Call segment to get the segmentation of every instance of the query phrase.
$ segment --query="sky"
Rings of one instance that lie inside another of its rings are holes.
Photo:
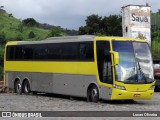
[[[146,2],[150,4],[148,5],[152,7],[151,8],[152,12],[157,12],[160,7],[160,0],[0,0],[0,6],[4,6],[4,8],[8,13],[12,13],[16,18],[20,19],[33,18],[37,21],[41,23],[47,23],[51,25],[60,26],[63,28],[72,29],[78,30],[80,26],[84,26],[87,16],[94,14],[98,14],[100,16],[108,16],[112,14],[121,14],[121,7],[128,5],[146,5]]]

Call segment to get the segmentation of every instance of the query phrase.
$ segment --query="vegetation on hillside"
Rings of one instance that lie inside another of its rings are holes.
[[[0,8],[0,61],[4,60],[3,59],[4,53],[4,47],[7,41],[23,41],[21,40],[30,41],[41,40],[45,39],[49,37],[61,36],[68,35],[73,35],[77,34],[77,31],[75,30],[64,29],[59,26],[54,26],[44,23],[46,24],[42,24],[38,22],[33,18],[29,18],[22,20],[15,18],[12,14],[8,14],[3,8]],[[2,71],[1,73],[2,68],[0,64],[0,77],[1,79]]]
[[[151,13],[151,29],[152,39],[152,43],[151,47],[152,53],[154,59],[159,59],[160,61],[160,11],[156,12],[158,13]]]
[[[4,10],[0,9],[0,17],[1,15],[0,19],[1,23],[0,21],[0,37],[3,37],[3,41],[8,42],[6,41],[15,40],[40,40],[44,39],[48,37],[53,37],[48,35],[52,35],[49,33],[53,31],[49,29],[45,29],[38,27],[38,22],[32,18],[29,18],[22,21],[15,18],[11,15],[5,12]],[[54,30],[61,31],[59,36],[65,34],[63,30],[59,30],[58,28],[59,27],[55,28],[56,29]],[[30,35],[31,31],[34,35],[34,37],[30,37]]]
[[[102,17],[94,14],[89,16],[88,16],[86,20],[86,24],[85,26],[81,26],[79,29],[79,34],[81,35],[85,34],[96,35],[100,35],[115,36],[122,36],[122,17],[119,15],[113,15]]]
[[[86,25],[79,28],[79,34],[82,35],[86,34],[99,35],[116,36],[122,36],[122,17],[119,15],[111,15],[107,17],[108,16],[103,17],[96,15],[93,14],[93,15],[88,16],[86,20]],[[151,14],[151,38],[152,42],[151,49],[153,57],[153,59],[160,59],[160,10],[159,12]],[[138,36],[143,39],[145,37],[143,36]]]
[[[151,13],[151,27],[152,33],[157,31],[160,30],[160,11],[156,13]]]
[[[152,38],[151,49],[153,57],[153,59],[157,59],[160,60],[160,31],[155,31],[157,32],[152,32]]]
[[[40,40],[44,39],[48,37],[52,37],[66,35],[76,35],[77,31],[74,30],[64,29],[59,26],[55,26],[44,23],[43,24],[38,22],[34,19],[33,18],[29,18],[22,20],[17,19],[11,14],[6,13],[6,11],[2,9],[0,9],[0,60],[3,60],[4,48],[4,46],[7,41],[16,40],[20,41],[25,40]],[[81,35],[88,34],[93,35],[97,35],[118,36],[122,36],[122,18],[120,15],[116,15],[104,16],[104,17],[93,14],[93,15],[88,16],[86,19],[86,25],[79,28],[78,34]],[[155,59],[160,59],[160,12],[156,12],[158,13],[152,13],[151,16],[151,27],[152,43],[151,48],[154,60]],[[0,70],[2,70],[1,66]],[[0,74],[1,76],[1,71]]]

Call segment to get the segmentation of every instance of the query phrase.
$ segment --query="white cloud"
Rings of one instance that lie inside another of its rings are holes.
[[[12,13],[15,17],[23,19],[31,17],[35,18],[38,21],[44,23],[48,23],[54,25],[72,29],[77,29],[81,26],[85,24],[86,15],[87,16],[88,16],[92,14],[97,14],[101,16],[106,16],[112,14],[120,14],[121,8],[121,7],[130,4],[139,5],[145,5],[146,1],[151,5],[152,12],[153,11],[157,11],[158,7],[159,7],[160,1],[158,0],[0,0],[0,5],[3,5],[5,10],[6,10],[10,13]]]

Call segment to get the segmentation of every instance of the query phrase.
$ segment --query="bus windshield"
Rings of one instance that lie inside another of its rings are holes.
[[[144,42],[140,42],[122,41],[113,41],[113,50],[119,53],[119,64],[115,66],[116,76],[116,80],[122,82],[130,84],[141,84],[146,83],[144,84],[150,83],[154,81],[153,72],[153,67],[152,58],[148,44]]]

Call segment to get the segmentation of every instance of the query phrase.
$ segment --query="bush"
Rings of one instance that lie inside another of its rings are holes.
[[[35,34],[32,30],[28,35],[29,38],[33,38],[37,36]]]
[[[6,37],[4,32],[3,32],[1,33],[0,34],[0,44],[5,44],[6,42]]]
[[[18,41],[22,41],[23,39],[24,38],[20,35],[18,35],[16,39]]]
[[[52,29],[49,34],[48,37],[55,37],[62,36],[61,33],[61,31],[60,30]]]
[[[4,56],[4,48],[0,48],[0,60],[3,60]],[[1,47],[1,46],[0,45],[0,47]]]
[[[26,18],[28,19],[25,19],[22,21],[23,25],[31,27],[39,25],[38,24],[38,23],[35,19],[31,18]]]

